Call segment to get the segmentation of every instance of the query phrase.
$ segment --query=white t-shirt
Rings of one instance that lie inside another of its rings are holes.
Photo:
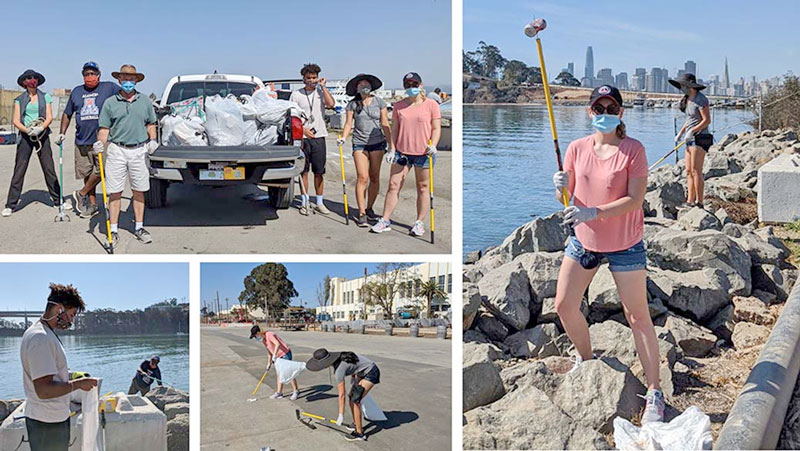
[[[328,134],[324,118],[324,113],[325,109],[323,99],[321,88],[316,89],[310,93],[303,88],[291,92],[290,101],[297,103],[301,109],[306,113],[306,121],[303,125],[307,128],[316,130],[315,137],[319,138],[328,136]]]
[[[70,394],[59,397],[48,399],[41,399],[37,396],[33,381],[44,376],[53,375],[53,381],[68,382],[69,376],[66,354],[60,342],[53,331],[41,321],[37,321],[25,331],[20,348],[20,354],[23,371],[23,382],[24,392],[27,399],[24,410],[25,416],[42,422],[53,423],[63,422],[70,417]]]

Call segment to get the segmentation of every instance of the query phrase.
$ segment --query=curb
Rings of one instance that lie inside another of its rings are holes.
[[[784,308],[759,356],[757,361],[734,404],[720,433],[714,449],[775,449],[777,444],[800,368],[800,352],[796,352],[800,344],[800,283],[795,283]]]

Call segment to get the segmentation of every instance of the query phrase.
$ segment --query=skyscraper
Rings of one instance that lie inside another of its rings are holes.
[[[622,72],[618,74],[617,74],[615,78],[615,85],[618,89],[623,90],[627,90],[629,89],[628,80],[628,75],[626,72]]]
[[[569,62],[567,66],[567,71],[570,75],[574,76],[574,64],[573,62]]]
[[[724,70],[721,83],[722,83],[722,88],[727,89],[730,87],[729,78],[728,66],[727,57],[725,57],[725,63]]]
[[[636,68],[634,76],[636,81],[633,87],[635,90],[642,91],[646,90],[646,76],[647,72],[645,68]]]
[[[597,85],[610,85],[615,86],[615,81],[612,72],[611,68],[603,68],[598,72],[597,77]]]
[[[585,66],[584,77],[588,79],[591,87],[593,86],[594,76],[594,70],[593,51],[591,46],[587,46]]]
[[[696,64],[693,60],[689,60],[685,62],[684,70],[686,73],[690,73],[696,76],[697,76],[697,71]]]

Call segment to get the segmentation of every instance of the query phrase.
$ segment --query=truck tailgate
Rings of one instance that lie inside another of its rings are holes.
[[[300,147],[271,145],[272,146],[232,146],[226,147],[204,146],[200,147],[174,146],[160,146],[150,158],[154,161],[178,160],[189,163],[225,162],[238,163],[251,163],[295,160],[301,153]]]

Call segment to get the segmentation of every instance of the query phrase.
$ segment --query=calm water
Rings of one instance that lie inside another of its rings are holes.
[[[464,206],[463,210],[464,222],[463,253],[499,244],[517,227],[534,217],[551,214],[561,208],[553,193],[552,175],[557,169],[546,106],[465,106],[463,130],[464,164],[463,171]],[[663,108],[626,109],[623,118],[629,135],[644,143],[650,163],[660,158],[674,146],[673,118],[680,110]],[[562,157],[570,141],[591,134],[593,130],[584,107],[556,106],[554,111]],[[752,129],[746,125],[737,125],[725,130],[723,128],[751,118],[752,113],[742,110],[716,110],[712,130],[717,131],[714,138],[719,139],[726,133],[736,133]],[[673,155],[666,162],[675,163]],[[683,124],[680,117],[677,128]]]
[[[85,371],[96,377],[103,377],[102,394],[111,391],[127,391],[138,366],[144,360],[154,354],[160,355],[162,377],[165,383],[185,391],[189,391],[189,335],[173,336],[134,336],[118,337],[96,336],[71,336],[61,337],[67,355],[67,359],[71,370]],[[19,352],[22,337],[0,337],[0,399],[23,398],[22,375]]]

